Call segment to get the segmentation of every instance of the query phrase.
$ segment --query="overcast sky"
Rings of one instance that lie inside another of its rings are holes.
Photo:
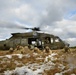
[[[26,30],[22,29],[20,29],[21,26],[26,27],[40,27],[40,29],[44,32],[48,32],[48,33],[56,35],[60,37],[61,39],[66,41],[70,43],[72,47],[73,46],[76,46],[76,0],[0,0],[0,40],[4,39],[9,38],[11,34],[9,33],[17,32],[15,33],[20,32],[26,32]]]

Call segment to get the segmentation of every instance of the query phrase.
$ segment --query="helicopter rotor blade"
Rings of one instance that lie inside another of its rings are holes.
[[[0,28],[6,28],[11,29],[9,28],[16,29],[26,29],[26,30],[30,29],[34,31],[40,31],[40,28],[39,27],[29,28],[22,25],[17,24],[10,22],[6,22],[2,21],[1,23],[0,21]]]

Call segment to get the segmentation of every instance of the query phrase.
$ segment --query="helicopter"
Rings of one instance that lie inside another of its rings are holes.
[[[59,37],[52,34],[44,33],[45,32],[40,32],[40,28],[39,27],[29,28],[25,28],[27,27],[23,28],[24,29],[28,29],[26,30],[31,29],[32,31],[33,32],[19,33],[11,33],[12,36],[9,38],[5,40],[1,41],[0,42],[0,49],[7,50],[11,48],[15,49],[17,46],[17,45],[24,46],[28,46],[31,50],[31,48],[38,47],[39,49],[43,49],[47,46],[51,49],[63,49],[65,45],[65,44]]]

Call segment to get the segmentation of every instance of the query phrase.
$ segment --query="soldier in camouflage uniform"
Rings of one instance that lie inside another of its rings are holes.
[[[66,44],[64,49],[66,53],[67,52],[71,49],[69,49],[69,44]]]

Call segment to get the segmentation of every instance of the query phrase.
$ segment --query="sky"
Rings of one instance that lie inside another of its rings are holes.
[[[76,0],[0,0],[0,40],[7,39],[11,36],[11,33],[24,32],[31,31],[29,30],[25,30],[20,28],[23,27],[40,27],[40,28],[43,32],[47,32],[48,33],[53,34],[60,37],[63,40],[69,43],[70,43],[71,46],[76,46]]]

